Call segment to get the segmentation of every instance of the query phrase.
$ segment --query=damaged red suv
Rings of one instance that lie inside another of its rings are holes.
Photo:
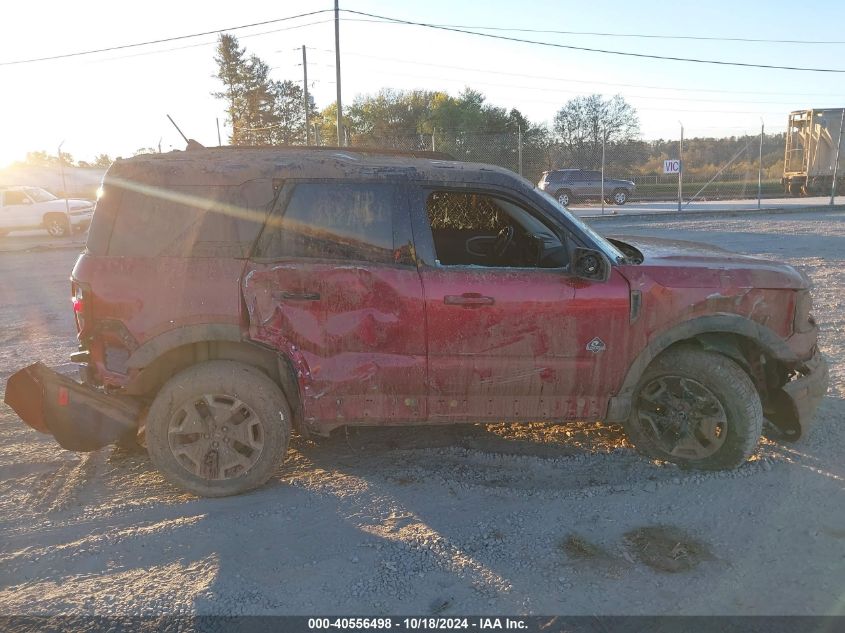
[[[804,434],[827,387],[827,366],[819,353],[807,278],[790,266],[688,242],[602,238],[534,185],[505,169],[426,156],[350,149],[254,149],[220,148],[142,156],[114,163],[105,177],[86,248],[72,272],[72,295],[80,346],[71,359],[82,366],[82,383],[35,364],[9,378],[5,399],[27,423],[72,450],[92,450],[137,435],[157,467],[177,485],[201,495],[220,496],[244,492],[267,482],[283,461],[291,432],[325,435],[341,425],[401,425],[496,421],[604,420],[623,423],[630,438],[645,455],[704,469],[734,468],[744,462],[758,442],[765,417],[789,440]]]

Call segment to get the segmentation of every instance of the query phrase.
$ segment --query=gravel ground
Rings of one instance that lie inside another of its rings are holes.
[[[288,461],[271,484],[252,494],[219,500],[196,499],[169,486],[144,457],[110,449],[83,455],[60,450],[50,439],[25,427],[7,406],[0,409],[0,613],[153,614],[493,613],[512,614],[845,614],[845,468],[843,464],[845,357],[845,214],[841,212],[666,221],[613,219],[594,223],[602,233],[669,236],[713,243],[734,250],[783,259],[806,268],[816,285],[816,313],[822,328],[821,346],[831,362],[832,386],[808,438],[795,446],[763,441],[753,460],[735,472],[700,474],[641,459],[626,443],[619,428],[594,425],[461,426],[452,428],[351,430],[317,442],[295,441]],[[74,250],[0,253],[0,381],[35,359],[70,370],[67,357],[76,348],[67,277],[75,256]]]

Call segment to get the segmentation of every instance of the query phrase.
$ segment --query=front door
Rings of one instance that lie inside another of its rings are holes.
[[[406,199],[395,184],[339,181],[288,181],[246,268],[242,283],[252,339],[281,351],[289,357],[299,377],[305,423],[325,429],[344,424],[383,422],[401,423],[422,420],[426,417],[426,360],[423,295],[420,277],[413,260]]]
[[[420,189],[414,199],[414,229],[419,253],[433,249],[428,263],[421,264],[428,327],[429,417],[459,420],[549,420],[599,417],[607,401],[598,395],[603,388],[595,367],[600,350],[592,352],[586,348],[599,331],[608,340],[607,324],[627,316],[628,287],[618,273],[598,291],[568,272],[568,255],[559,235],[530,204],[499,192],[480,189]],[[616,300],[600,304],[609,311],[602,316],[593,308],[600,305],[588,299],[599,291],[612,294]],[[579,292],[586,292],[587,301],[579,301]]]

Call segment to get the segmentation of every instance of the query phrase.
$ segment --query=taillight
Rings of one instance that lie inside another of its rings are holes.
[[[82,286],[76,283],[73,283],[72,288],[72,296],[71,298],[77,329],[80,334],[84,330],[86,322],[87,308],[86,304],[87,302],[86,294]]]

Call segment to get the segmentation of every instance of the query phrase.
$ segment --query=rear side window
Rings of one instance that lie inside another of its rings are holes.
[[[103,201],[113,197],[110,201],[117,206],[108,247],[108,255],[135,257],[246,257],[259,233],[274,197],[271,181],[262,180],[245,182],[239,186],[171,186],[165,187],[124,185],[117,191],[106,187]],[[99,207],[95,213],[93,234],[98,222]]]
[[[268,258],[306,258],[340,260],[353,260],[384,263],[395,262],[394,246],[393,213],[397,198],[395,185],[385,183],[333,183],[300,183],[296,185],[280,218],[269,223],[258,249],[258,256]]]

